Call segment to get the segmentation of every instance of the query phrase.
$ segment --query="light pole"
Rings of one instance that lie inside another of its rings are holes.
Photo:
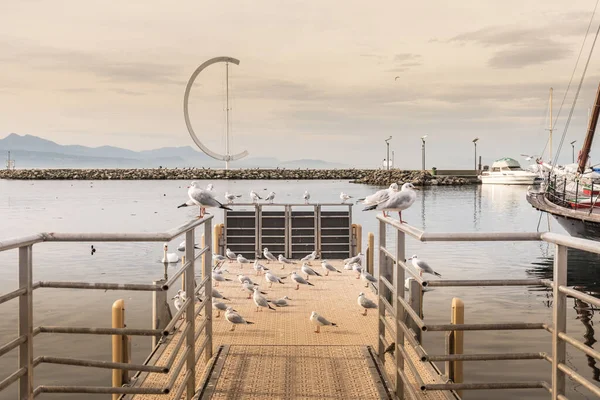
[[[480,139],[477,137],[472,141],[474,144],[475,157],[474,162],[474,170],[477,170],[477,141]]]
[[[392,138],[392,136],[389,137],[389,138],[385,140],[387,147],[387,155],[386,162],[387,170],[391,169],[390,168],[390,163],[389,146],[389,142]]]
[[[425,168],[425,138],[428,136],[426,135],[425,135],[421,137],[422,143],[422,169],[424,172]]]
[[[572,147],[572,163],[575,163],[575,158],[574,143],[576,143],[576,140],[571,142],[570,143]]]

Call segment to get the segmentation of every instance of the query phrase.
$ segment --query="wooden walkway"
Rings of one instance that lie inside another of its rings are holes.
[[[208,392],[200,399],[331,399],[335,398],[354,399],[382,399],[385,394],[385,386],[368,352],[377,349],[377,310],[370,310],[367,316],[360,315],[363,310],[357,304],[358,293],[363,292],[375,302],[376,297],[371,288],[366,288],[364,280],[356,279],[356,272],[343,270],[340,262],[333,262],[343,273],[332,272],[327,276],[310,278],[314,286],[302,285],[297,291],[289,275],[293,269],[299,271],[299,265],[286,266],[284,270],[279,263],[264,264],[276,274],[287,277],[284,284],[274,284],[272,288],[265,284],[263,276],[256,276],[254,270],[247,266],[241,269],[237,263],[225,264],[226,276],[234,281],[220,283],[217,289],[230,300],[230,304],[247,320],[252,321],[254,325],[238,325],[233,333],[229,330],[231,326],[222,316],[213,318],[213,342],[217,362],[209,363],[207,382]],[[241,288],[236,276],[240,271],[259,284],[268,299],[290,298],[288,307],[276,307],[275,311],[267,309],[257,313],[255,304]],[[140,378],[142,387],[161,387],[171,377],[161,374],[150,374]],[[322,327],[320,333],[314,333],[314,327],[308,319],[313,310],[339,326]],[[438,376],[427,364],[419,363],[422,367],[422,379],[428,383],[442,383]],[[196,385],[200,386],[208,372],[202,357],[197,368]],[[420,399],[448,399],[450,395],[443,391],[421,393]],[[156,395],[136,395],[135,400],[162,400],[173,397]],[[172,353],[168,343],[158,358],[158,365]],[[387,355],[389,361],[385,365],[387,376],[394,376],[391,356]],[[321,273],[320,263],[313,262],[313,268]],[[202,334],[198,339],[198,346],[204,339]],[[172,342],[178,334],[171,336]],[[389,344],[394,340],[388,337]]]

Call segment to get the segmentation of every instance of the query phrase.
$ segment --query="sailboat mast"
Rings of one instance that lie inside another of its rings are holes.
[[[550,161],[552,164],[552,153],[553,145],[552,141],[553,129],[553,122],[552,107],[553,89],[551,86],[550,90],[549,101],[549,118],[550,116],[549,125],[549,147]]]
[[[229,107],[228,84],[228,67],[229,63],[227,61],[226,66],[226,116],[225,120],[226,124],[226,141],[225,145],[226,149],[225,148],[226,158],[226,170],[230,169],[229,168],[229,153],[230,155],[229,148]]]
[[[594,106],[592,110],[592,114],[589,120],[588,128],[584,143],[580,155],[579,160],[578,173],[583,174],[588,160],[597,124],[600,113],[600,86],[599,84],[597,92]]]

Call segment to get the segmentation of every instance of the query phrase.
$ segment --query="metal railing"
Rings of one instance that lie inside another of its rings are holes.
[[[395,348],[394,360],[396,375],[394,390],[399,399],[404,399],[406,394],[414,400],[420,391],[435,390],[455,391],[485,389],[528,389],[539,388],[546,389],[553,399],[565,399],[565,381],[567,376],[599,397],[600,388],[566,365],[566,344],[600,361],[600,352],[566,334],[567,316],[566,300],[569,296],[600,308],[600,299],[566,286],[567,268],[567,252],[569,248],[600,254],[600,242],[549,233],[428,233],[391,219],[378,216],[380,222],[379,233],[379,270],[378,274],[379,334],[378,348],[381,361],[385,363],[385,350],[389,345],[386,339],[386,330],[394,338]],[[407,235],[423,242],[522,241],[542,241],[556,245],[552,279],[446,280],[442,279],[431,281],[422,278],[413,268],[406,265],[405,242]],[[552,289],[554,300],[552,307],[552,323],[538,322],[440,324],[430,324],[423,318],[421,302],[424,287],[515,286],[535,286],[542,285]],[[421,335],[426,332],[439,331],[452,332],[494,330],[547,330],[552,336],[552,354],[542,353],[460,354],[428,354],[422,346]],[[419,373],[416,363],[429,363],[436,361],[530,360],[532,359],[545,360],[551,364],[551,382],[539,381],[471,383],[425,383]],[[397,232],[395,255],[387,249],[386,226],[392,226]],[[414,279],[409,290],[409,301],[405,299],[404,286],[406,273]],[[419,361],[415,362],[408,355],[409,350],[415,352]],[[409,379],[407,369],[414,378],[416,386]]]
[[[207,216],[162,233],[44,233],[0,242],[0,252],[18,248],[19,255],[18,289],[0,296],[0,304],[19,298],[18,337],[0,346],[0,357],[14,349],[18,349],[18,369],[0,381],[0,392],[18,381],[18,398],[30,400],[42,393],[94,393],[117,394],[167,394],[175,392],[178,399],[186,392],[185,399],[190,400],[195,394],[195,367],[203,352],[207,362],[212,356],[212,277],[212,252],[210,248],[212,232],[212,216]],[[195,243],[195,229],[204,224],[205,246],[196,253],[193,245],[185,247],[185,263],[169,280],[161,284],[136,284],[69,282],[33,282],[33,245],[44,242],[167,242],[185,234],[186,244]],[[124,290],[158,292],[168,290],[182,274],[185,280],[186,301],[163,329],[111,328],[56,326],[33,326],[33,291],[39,288]],[[172,354],[162,365],[119,363],[96,360],[41,356],[34,357],[33,344],[35,335],[48,333],[110,335],[153,336],[166,338],[173,334],[181,315],[185,315],[180,336],[176,338]],[[85,386],[34,386],[34,368],[43,363],[59,364],[85,367],[140,371],[150,373],[165,374],[172,373],[167,383],[161,388]],[[195,262],[200,256],[204,256],[203,281],[195,287]],[[199,329],[195,330],[195,318],[203,308],[206,316]],[[183,382],[176,388],[175,381],[183,370],[185,375]],[[204,329],[205,339],[199,347],[195,343]],[[199,309],[195,310],[195,298],[199,295],[202,302]],[[176,356],[183,346],[185,354],[175,363]]]

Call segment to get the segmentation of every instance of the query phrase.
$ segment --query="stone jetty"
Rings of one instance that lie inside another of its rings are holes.
[[[389,170],[345,169],[237,169],[228,170],[205,168],[156,168],[154,169],[34,169],[0,170],[0,179],[23,180],[189,180],[217,180],[221,179],[238,180],[347,180],[356,183],[386,186],[394,182],[402,183],[410,182],[417,186],[440,185],[462,185],[478,183],[476,179],[470,178],[446,176],[434,176],[428,171]]]

